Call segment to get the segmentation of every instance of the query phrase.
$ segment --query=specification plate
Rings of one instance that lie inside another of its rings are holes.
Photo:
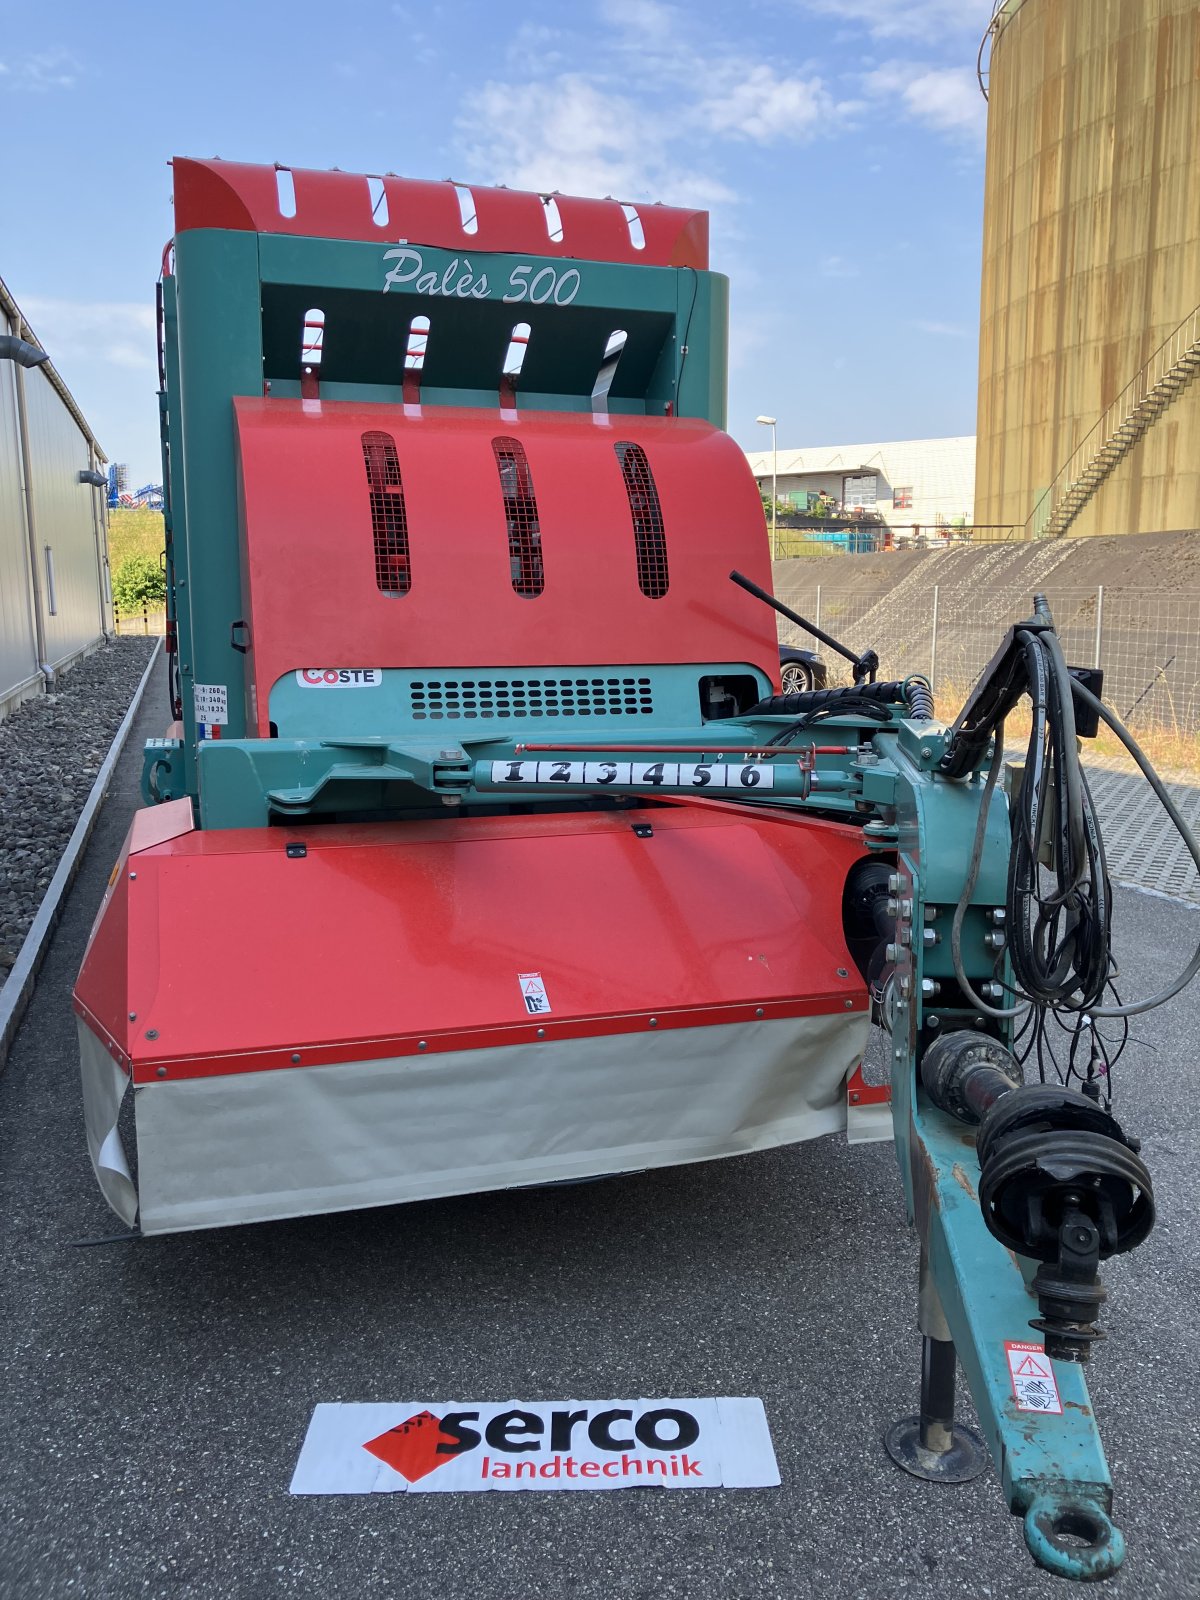
[[[544,786],[685,787],[744,790],[773,788],[774,768],[766,763],[680,763],[665,761],[643,763],[623,761],[512,760],[491,762],[491,782],[506,785]]]
[[[197,722],[212,725],[228,725],[228,695],[227,686],[223,684],[205,684],[195,683],[194,688],[195,715]]]

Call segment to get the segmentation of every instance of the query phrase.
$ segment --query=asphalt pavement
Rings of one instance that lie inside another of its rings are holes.
[[[514,1192],[78,1250],[73,1242],[118,1230],[92,1179],[84,1141],[70,991],[92,918],[134,804],[141,738],[161,731],[166,697],[151,688],[1,1082],[0,1281],[0,1597],[159,1597],[473,1597],[835,1597],[1062,1596],[1066,1586],[1034,1569],[991,1474],[967,1487],[933,1487],[902,1476],[883,1453],[882,1432],[917,1401],[916,1248],[906,1228],[891,1145],[848,1148],[839,1136],[780,1152],[572,1187]],[[1140,1022],[1118,1073],[1116,1110],[1142,1140],[1156,1186],[1160,1221],[1146,1246],[1107,1268],[1109,1335],[1090,1372],[1130,1556],[1107,1592],[1147,1600],[1200,1598],[1200,1265],[1195,1041],[1200,1034],[1200,989]],[[287,1488],[313,1406],[320,1401],[741,1395],[763,1397],[782,1473],[779,1489],[291,1498]],[[1116,941],[1127,993],[1146,992],[1180,967],[1200,935],[1200,911],[1174,902],[1119,890]],[[220,951],[206,977],[219,1004]]]

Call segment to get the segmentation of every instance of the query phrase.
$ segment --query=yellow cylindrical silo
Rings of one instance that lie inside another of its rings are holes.
[[[1200,8],[1194,0],[1005,0],[993,24],[989,77],[975,519],[978,524],[1024,525],[1028,533],[1084,535],[1200,528]]]

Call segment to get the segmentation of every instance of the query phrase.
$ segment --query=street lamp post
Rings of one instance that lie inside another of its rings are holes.
[[[771,515],[771,545],[773,558],[778,556],[777,531],[777,468],[776,417],[761,415],[755,419],[758,424],[770,427],[772,436],[772,492]]]

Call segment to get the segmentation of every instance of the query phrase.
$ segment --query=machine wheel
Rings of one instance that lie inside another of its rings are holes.
[[[813,675],[810,667],[803,662],[789,661],[781,667],[781,687],[784,694],[810,691],[813,687]]]

